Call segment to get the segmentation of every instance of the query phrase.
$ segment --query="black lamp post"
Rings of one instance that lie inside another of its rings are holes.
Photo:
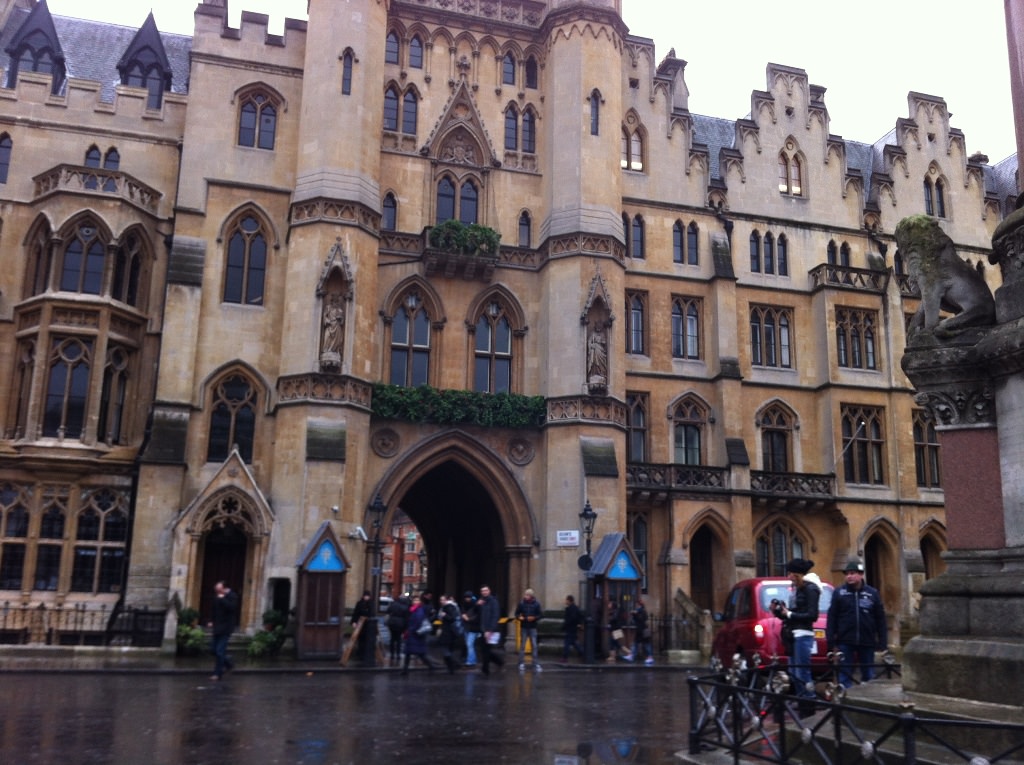
[[[421,593],[427,589],[426,582],[426,568],[428,560],[428,555],[425,547],[421,547],[417,554],[420,566],[419,570],[420,586]]]
[[[386,508],[378,492],[368,510],[372,519],[373,536],[371,543],[372,547],[371,576],[372,585],[371,590],[370,615],[364,627],[365,632],[363,666],[376,666],[376,650],[378,639],[378,622],[380,581],[381,571],[381,541],[380,536],[383,518]]]
[[[587,499],[583,508],[579,515],[582,530],[585,537],[585,545],[586,553],[578,559],[578,567],[586,573],[586,593],[584,639],[584,663],[591,664],[595,662],[595,625],[593,599],[592,564],[591,551],[592,537],[597,516]]]

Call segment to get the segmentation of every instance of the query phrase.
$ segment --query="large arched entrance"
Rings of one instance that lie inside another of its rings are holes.
[[[427,555],[427,587],[437,593],[446,592],[456,596],[466,589],[477,591],[482,584],[488,584],[495,593],[506,593],[508,585],[508,564],[505,539],[494,501],[476,478],[455,462],[446,462],[420,477],[399,500],[398,505],[419,529]]]
[[[391,520],[402,511],[419,529],[427,555],[427,587],[436,593],[447,592],[455,596],[466,590],[476,591],[486,583],[498,597],[504,611],[509,606],[509,594],[521,590],[530,579],[532,555],[539,541],[539,531],[520,486],[505,460],[485,444],[460,431],[450,431],[414,445],[383,479],[378,490],[390,512],[383,526],[389,529]]]

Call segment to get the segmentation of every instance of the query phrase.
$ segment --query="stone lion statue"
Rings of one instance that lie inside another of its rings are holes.
[[[902,256],[910,277],[919,287],[922,303],[908,326],[908,336],[924,329],[939,337],[947,337],[967,327],[989,326],[995,323],[995,303],[989,288],[980,274],[956,254],[952,240],[939,226],[936,219],[923,214],[906,217],[896,227],[895,235],[898,251]],[[940,317],[941,310],[953,314],[945,318]]]

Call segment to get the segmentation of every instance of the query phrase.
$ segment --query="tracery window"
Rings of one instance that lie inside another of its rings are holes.
[[[751,346],[751,363],[756,366],[792,368],[792,342],[791,331],[793,326],[792,309],[773,306],[753,305],[750,310]]]
[[[11,54],[8,70],[8,88],[15,88],[20,72],[37,72],[52,75],[51,93],[57,94],[63,85],[65,73],[64,62],[57,54],[54,42],[41,30],[34,30],[25,37]]]
[[[253,91],[241,97],[239,110],[238,145],[245,147],[253,147],[266,150],[273,150],[275,144],[277,116],[277,107],[274,101],[266,94],[260,91]]]
[[[627,447],[627,462],[640,463],[648,461],[647,456],[649,394],[638,392],[627,392],[626,400],[627,410],[627,430],[628,434]]]
[[[268,251],[267,240],[260,221],[254,214],[244,214],[230,227],[227,237],[227,253],[224,283],[223,302],[250,305],[263,305]]]
[[[785,521],[777,521],[768,525],[758,534],[756,544],[756,568],[757,576],[776,576],[785,577],[787,562],[795,558],[804,558],[808,549],[808,542],[798,530]]]
[[[86,501],[86,506],[77,515],[76,529],[70,585],[70,591],[92,593],[115,593],[121,590],[128,525],[128,515],[123,496],[108,489],[91,492]]]
[[[162,104],[162,96],[165,89],[169,89],[169,81],[162,68],[155,60],[151,61],[135,60],[128,65],[123,76],[123,84],[136,87],[145,88],[147,92],[147,108],[151,110],[159,109]]]
[[[924,183],[925,209],[926,214],[941,218],[946,218],[945,185],[940,177],[933,182],[930,178],[925,178]]]
[[[52,337],[48,365],[48,376],[43,419],[42,436],[49,437],[77,439],[81,437],[84,428],[93,350],[92,338]]]
[[[621,168],[641,172],[644,168],[644,141],[639,128],[630,130],[623,126],[621,141]]]
[[[941,487],[941,476],[939,454],[939,442],[935,426],[934,420],[926,410],[916,408],[913,413],[913,427],[916,475],[916,482],[919,487],[936,488]]]
[[[694,466],[704,464],[703,449],[704,433],[708,420],[708,412],[706,406],[694,396],[686,396],[676,404],[672,411],[673,431],[674,463]]]
[[[672,350],[672,358],[691,359],[701,359],[700,326],[700,320],[702,305],[700,298],[692,297],[674,296],[672,300],[671,330]]]
[[[411,290],[403,299],[392,318],[391,327],[390,362],[390,384],[413,387],[429,384],[431,341],[431,325],[430,318],[419,294]]]
[[[837,306],[835,312],[836,320],[837,360],[838,366],[859,369],[877,370],[877,363],[875,327],[877,326],[877,312],[869,310],[845,308]]]
[[[256,388],[247,377],[239,373],[231,373],[220,380],[213,388],[211,398],[207,458],[207,462],[222,462],[227,458],[233,448],[237,446],[241,459],[247,464],[252,462],[255,437],[256,415],[258,399]]]
[[[786,151],[781,151],[778,158],[779,176],[779,192],[799,197],[803,194],[802,173],[802,164],[800,158],[795,153],[791,154]]]
[[[794,430],[794,424],[792,415],[787,409],[778,404],[771,404],[759,415],[758,424],[761,431],[762,469],[767,472],[790,472],[790,461],[791,441]]]
[[[844,478],[847,483],[872,484],[885,484],[883,410],[876,407],[842,404],[841,409],[842,457],[844,468]]]
[[[474,330],[474,347],[473,390],[480,392],[499,393],[507,393],[512,391],[512,325],[502,303],[497,300],[491,300],[477,318]]]

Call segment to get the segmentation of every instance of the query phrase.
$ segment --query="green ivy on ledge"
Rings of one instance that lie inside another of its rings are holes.
[[[490,427],[529,428],[541,427],[546,417],[545,397],[502,393],[494,394],[460,390],[440,389],[424,386],[414,388],[378,383],[373,386],[371,409],[374,416],[418,423],[469,424]]]
[[[478,224],[466,224],[454,219],[450,219],[431,228],[428,235],[428,239],[430,246],[449,253],[460,254],[490,256],[497,256],[500,245],[500,234],[492,228]]]

